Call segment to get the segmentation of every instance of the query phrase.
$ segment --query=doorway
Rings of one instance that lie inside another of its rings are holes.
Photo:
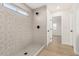
[[[61,44],[61,16],[54,16],[56,17],[52,17],[52,35],[53,39],[52,40],[54,44]]]

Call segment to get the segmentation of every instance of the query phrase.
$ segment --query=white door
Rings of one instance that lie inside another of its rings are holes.
[[[74,33],[73,26],[73,14],[68,12],[66,14],[65,12],[63,16],[62,17],[62,44],[65,44],[73,46],[73,31]]]

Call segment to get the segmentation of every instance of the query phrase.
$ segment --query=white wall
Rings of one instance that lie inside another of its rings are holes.
[[[43,7],[38,8],[39,15],[37,15],[35,14],[36,10],[34,10],[34,17],[33,21],[34,27],[33,25],[34,33],[34,37],[33,35],[34,42],[35,42],[39,44],[44,44],[42,45],[46,44],[47,38],[47,11],[45,10],[47,10],[46,6],[41,6]],[[40,29],[37,29],[37,25],[41,26],[40,27]]]
[[[48,10],[48,5],[47,8],[47,47],[49,43],[52,42],[52,16],[49,9]]]
[[[12,54],[17,53],[21,51],[22,50],[28,46],[26,45],[29,45],[32,41],[32,40],[33,27],[31,26],[33,26],[32,23],[33,25],[32,20],[33,20],[32,15],[33,15],[32,11],[29,12],[29,16],[28,17],[26,16],[18,15],[16,14],[12,11],[8,9],[4,8],[0,6],[0,55],[14,55]]]
[[[74,37],[75,35],[74,39],[73,44],[74,42],[74,48],[75,54],[78,54],[79,56],[79,6],[78,5],[76,6],[77,8],[76,7],[74,11],[75,15],[75,20],[74,21],[75,25],[74,23],[75,30],[74,28],[75,32],[74,35],[75,33]]]

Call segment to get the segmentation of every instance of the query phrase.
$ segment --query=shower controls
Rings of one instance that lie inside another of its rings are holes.
[[[41,26],[37,25],[37,29],[41,28],[39,27]]]
[[[37,16],[39,15],[38,8],[36,8],[35,13]]]
[[[40,12],[36,12],[36,15],[40,14],[38,13]]]
[[[27,55],[29,53],[25,52],[24,51],[24,55]]]

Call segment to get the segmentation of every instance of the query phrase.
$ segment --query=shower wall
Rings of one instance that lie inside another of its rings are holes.
[[[43,6],[34,10],[34,16],[33,22],[34,26],[33,25],[34,32],[33,30],[34,34],[33,36],[34,42],[41,44],[44,44],[42,45],[46,44],[47,40],[47,7],[45,6]],[[40,14],[36,15],[35,13],[38,12]],[[39,24],[40,28],[38,29],[37,27]]]
[[[26,10],[29,9],[28,13],[29,11],[29,16],[23,16],[18,14],[14,14],[16,13],[8,9],[3,7],[0,5],[0,55],[12,55],[19,52],[20,51],[27,47],[27,45],[28,45],[32,42],[32,38],[33,34],[32,36],[33,30],[33,16],[32,18],[33,15],[32,10],[31,10],[27,7],[26,6]]]

